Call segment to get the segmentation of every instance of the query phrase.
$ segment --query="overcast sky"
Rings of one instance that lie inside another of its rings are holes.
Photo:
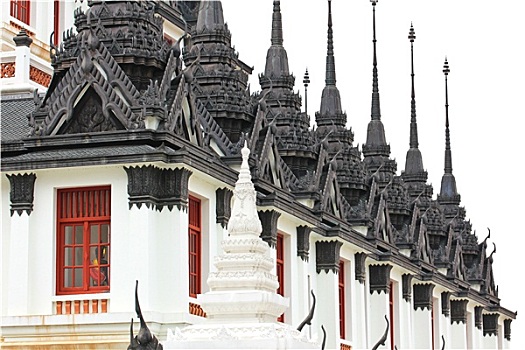
[[[444,165],[445,129],[445,92],[443,64],[446,55],[450,64],[449,85],[449,111],[453,169],[461,199],[480,241],[486,237],[488,226],[492,233],[489,243],[495,242],[498,250],[494,255],[494,272],[502,306],[513,311],[519,310],[517,320],[512,323],[512,348],[525,350],[525,305],[522,285],[525,277],[523,259],[518,260],[525,247],[525,229],[522,223],[524,190],[522,149],[524,117],[522,106],[525,93],[525,52],[523,45],[525,30],[525,1],[521,0],[379,0],[376,9],[377,48],[381,112],[387,140],[391,147],[391,157],[397,159],[398,173],[404,169],[406,154],[409,147],[410,99],[410,43],[407,37],[412,21],[416,34],[414,46],[416,101],[420,151],[435,195],[439,192]],[[354,145],[362,145],[366,139],[367,125],[370,119],[372,80],[372,6],[369,0],[332,0],[337,86],[341,94],[342,106],[348,116],[348,125],[354,132]],[[296,77],[295,89],[304,97],[303,74],[308,67],[311,82],[308,88],[308,110],[313,124],[315,112],[319,110],[321,93],[324,86],[328,5],[326,0],[282,0],[281,4],[284,44],[288,54],[290,70]],[[232,33],[232,42],[243,61],[255,69],[250,83],[252,92],[260,89],[257,76],[263,72],[266,54],[270,41],[273,0],[223,0],[224,17]]]

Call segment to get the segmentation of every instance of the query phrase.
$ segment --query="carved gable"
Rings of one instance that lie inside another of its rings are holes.
[[[104,113],[102,106],[102,102],[99,96],[94,92],[93,88],[89,88],[84,95],[82,100],[75,107],[73,111],[74,118],[67,120],[58,132],[60,134],[66,134],[85,133],[109,131],[117,130],[123,128],[123,126],[114,115],[111,111]]]

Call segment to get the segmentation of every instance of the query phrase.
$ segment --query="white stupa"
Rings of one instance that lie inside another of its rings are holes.
[[[214,265],[218,271],[210,273],[207,282],[211,290],[204,294],[198,295],[198,300],[207,316],[205,323],[188,326],[174,331],[168,330],[167,340],[164,344],[164,349],[319,349],[320,345],[307,339],[306,334],[300,332],[289,325],[277,322],[277,318],[287,309],[289,300],[276,293],[278,286],[277,276],[272,271],[275,263],[269,255],[269,245],[260,238],[262,230],[256,207],[256,192],[252,182],[248,162],[249,150],[245,145],[242,151],[242,163],[238,180],[234,188],[232,214],[228,224],[229,237],[222,242],[223,253],[215,258]]]

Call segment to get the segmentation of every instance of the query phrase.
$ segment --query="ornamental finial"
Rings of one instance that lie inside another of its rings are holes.
[[[448,62],[447,57],[445,57],[445,60],[443,68],[443,72],[445,75],[446,77],[449,74],[450,70]]]
[[[412,22],[409,30],[409,34],[408,39],[409,37],[410,42],[414,42],[415,38],[416,38],[415,33],[413,26]]]

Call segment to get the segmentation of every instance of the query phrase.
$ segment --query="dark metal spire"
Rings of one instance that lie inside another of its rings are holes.
[[[410,140],[409,145],[410,147],[407,153],[405,165],[404,179],[409,182],[412,181],[425,183],[427,178],[427,174],[424,170],[421,152],[418,148],[418,135],[416,113],[415,90],[414,56],[414,51],[413,44],[416,37],[414,29],[411,23],[408,39],[410,40],[411,50],[411,111],[410,134]]]
[[[328,0],[328,21],[327,48],[325,86],[322,93],[320,109],[319,113],[316,113],[316,122],[319,127],[339,127],[344,128],[346,124],[346,114],[342,112],[340,93],[336,86],[335,57],[334,58],[333,39],[332,20],[331,1],[333,0]]]
[[[326,77],[325,81],[326,85],[335,85],[336,83],[335,61],[334,54],[333,40],[332,19],[331,4],[331,0],[328,0],[328,21],[327,42],[327,46],[326,69]]]
[[[307,109],[308,105],[307,104],[307,89],[310,82],[308,70],[308,68],[307,67],[304,75],[303,82],[305,89],[305,114],[308,114]]]
[[[414,76],[415,78],[414,69],[414,55],[413,44],[416,37],[414,29],[411,23],[408,39],[409,38],[411,45],[411,81],[412,85],[411,96],[411,113],[410,136],[410,148],[418,148],[418,134],[417,129],[416,110],[415,91],[415,87]]]
[[[445,106],[446,114],[446,137],[445,160],[445,169],[444,167],[445,174],[452,174],[452,159],[450,141],[449,121],[448,108],[449,107],[448,100],[448,75],[450,71],[448,63],[447,58],[445,58],[444,69],[443,67],[443,72],[445,76],[445,92],[446,102]]]
[[[283,45],[283,40],[282,21],[280,9],[280,1],[276,0],[273,3],[273,8],[272,27],[271,44],[274,45],[279,45],[279,46]]]
[[[272,27],[271,40],[271,45],[267,53],[265,69],[265,77],[273,81],[273,87],[276,88],[276,79],[284,78],[290,76],[287,53],[283,45],[282,17],[280,7],[280,1],[273,1]],[[266,81],[262,86],[263,90],[269,87],[269,81]],[[286,86],[291,85],[289,90],[293,90],[293,82],[287,83]]]
[[[377,0],[371,0],[373,7],[373,84],[372,101],[371,114],[372,120],[380,120],[381,118],[380,107],[380,103],[378,83],[377,57],[376,48],[376,32],[375,7],[377,3]]]
[[[390,153],[390,148],[386,141],[386,139],[383,122],[381,122],[380,103],[378,83],[378,79],[376,37],[376,24],[375,7],[378,1],[376,0],[371,0],[373,8],[373,84],[371,110],[371,120],[368,125],[367,132],[367,138],[366,143],[363,147],[363,151],[365,158],[378,156],[383,157],[389,157]]]
[[[448,113],[448,75],[450,71],[447,59],[445,57],[445,64],[444,62],[443,72],[445,76],[445,92],[446,102],[445,106],[446,114],[446,128],[445,133],[446,133],[445,162],[444,174],[442,178],[440,194],[438,197],[439,201],[444,204],[450,204],[459,205],[460,201],[460,196],[457,192],[455,177],[452,173],[452,159],[450,143],[449,118]]]

